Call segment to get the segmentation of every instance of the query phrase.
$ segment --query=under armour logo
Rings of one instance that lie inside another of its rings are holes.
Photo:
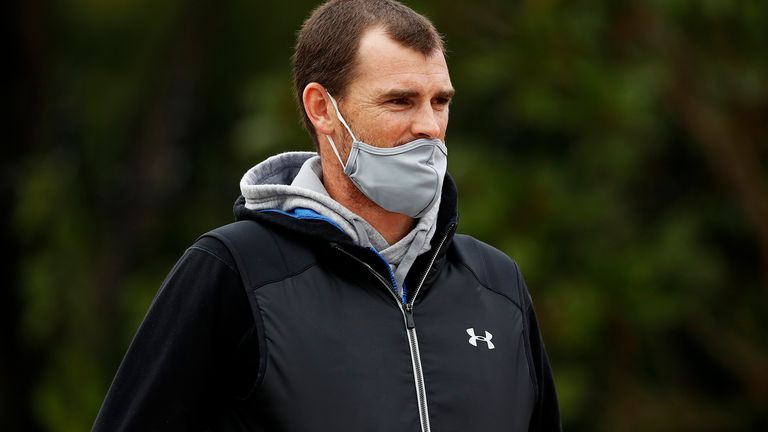
[[[495,348],[495,345],[491,341],[493,335],[489,332],[485,330],[485,336],[479,336],[475,335],[474,328],[469,328],[465,331],[471,336],[468,342],[472,345],[476,347],[478,340],[487,343],[489,349],[491,350]]]

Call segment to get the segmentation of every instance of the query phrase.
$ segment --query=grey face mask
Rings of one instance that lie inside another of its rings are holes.
[[[342,160],[332,138],[326,135],[345,173],[364,195],[386,210],[418,218],[427,213],[437,200],[441,192],[443,181],[447,166],[447,148],[440,139],[418,139],[402,145],[390,148],[381,148],[370,145],[358,140],[342,117],[334,98],[328,93],[339,119],[354,140],[346,164]]]

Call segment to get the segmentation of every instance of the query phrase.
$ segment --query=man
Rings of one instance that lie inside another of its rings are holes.
[[[528,293],[516,264],[501,252],[467,236],[454,235],[457,224],[456,187],[446,171],[447,149],[444,145],[452,87],[439,34],[427,19],[393,0],[331,0],[315,10],[299,32],[294,58],[295,91],[307,127],[319,153],[286,153],[269,158],[245,173],[235,211],[239,222],[217,229],[198,240],[177,263],[159,292],[124,359],[94,426],[96,430],[452,431],[559,431],[559,414],[550,368]]]

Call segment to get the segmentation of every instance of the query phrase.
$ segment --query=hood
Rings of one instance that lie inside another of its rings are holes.
[[[404,262],[414,260],[416,255],[422,255],[431,248],[434,240],[441,241],[457,220],[455,185],[450,176],[446,174],[440,201],[422,218],[408,235],[393,245],[389,245],[377,231],[361,217],[332,199],[322,184],[322,172],[319,156],[313,152],[289,152],[270,157],[247,171],[240,181],[241,195],[236,201],[234,211],[237,220],[257,220],[278,226],[294,233],[349,246],[378,251],[397,270],[396,264],[406,256]],[[410,263],[397,272],[397,279],[401,282]]]
[[[248,210],[263,213],[276,213],[302,220],[323,220],[345,233],[355,243],[364,247],[373,247],[379,250],[388,246],[383,237],[361,217],[349,210],[330,197],[322,182],[322,170],[319,156],[313,152],[289,152],[270,157],[247,171],[240,181],[241,194],[245,199],[244,207]]]

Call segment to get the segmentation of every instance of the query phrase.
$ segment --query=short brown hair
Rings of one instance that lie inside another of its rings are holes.
[[[380,25],[390,38],[406,47],[411,48],[425,55],[429,55],[438,50],[444,54],[444,44],[441,36],[429,19],[417,13],[408,7],[394,0],[331,0],[317,7],[303,24],[298,34],[293,57],[293,69],[294,95],[304,120],[305,127],[310,134],[317,149],[319,149],[318,140],[314,128],[305,111],[302,100],[303,91],[307,84],[314,82],[320,83],[332,94],[339,99],[344,97],[346,89],[353,76],[360,39],[367,30]]]

